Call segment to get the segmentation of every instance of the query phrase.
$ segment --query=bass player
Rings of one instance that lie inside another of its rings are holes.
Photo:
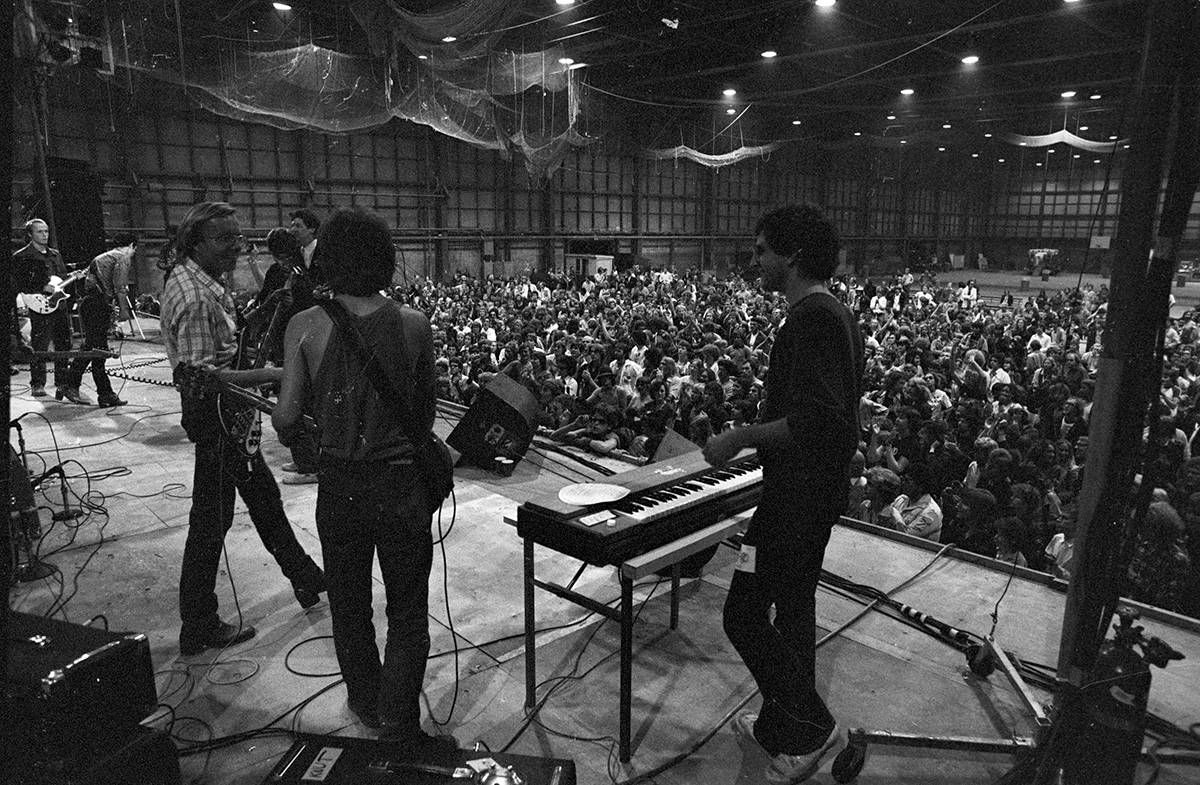
[[[224,411],[219,396],[195,389],[197,385],[181,384],[182,424],[196,451],[189,526],[180,577],[180,654],[193,656],[208,648],[224,648],[254,637],[254,628],[240,619],[236,626],[219,618],[215,583],[225,535],[232,523],[235,488],[246,505],[260,538],[292,584],[297,599],[305,609],[316,603],[326,588],[324,573],[297,541],[283,508],[277,483],[259,451],[249,449],[225,431],[230,415]],[[178,229],[173,263],[166,271],[162,300],[161,324],[165,350],[179,380],[191,376],[200,368],[213,380],[247,387],[280,381],[281,368],[232,369],[237,350],[235,305],[223,279],[235,267],[244,244],[235,208],[225,202],[203,202],[191,207]]]

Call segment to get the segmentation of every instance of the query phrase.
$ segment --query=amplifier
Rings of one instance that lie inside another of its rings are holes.
[[[16,721],[7,727],[5,735],[31,761],[53,761],[69,770],[84,764],[101,748],[109,748],[128,737],[141,720],[153,712],[157,699],[149,644],[145,635],[113,632],[15,612],[9,615],[7,634],[7,671],[3,687]]]
[[[507,772],[510,767],[524,785],[576,785],[576,773],[573,761],[512,754],[476,752],[461,750],[451,756],[427,761],[415,761],[399,752],[396,747],[385,740],[334,736],[299,734],[296,741],[279,761],[262,785],[307,785],[311,783],[330,785],[396,785],[443,785],[456,780],[464,783],[479,782],[509,783],[518,781]]]

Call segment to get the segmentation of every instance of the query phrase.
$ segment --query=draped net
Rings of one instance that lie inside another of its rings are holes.
[[[349,54],[315,43],[269,51],[247,51],[247,41],[235,37],[189,36],[178,16],[159,2],[157,14],[129,14],[142,3],[136,2],[114,5],[110,27],[122,32],[114,37],[115,63],[151,77],[183,85],[189,97],[208,110],[233,119],[267,124],[286,130],[305,128],[334,133],[346,133],[381,126],[394,117],[420,123],[458,140],[508,156],[518,153],[532,178],[546,178],[558,168],[572,148],[593,141],[581,130],[587,93],[578,71],[558,62],[565,54],[560,46],[536,51],[515,51],[502,45],[503,33],[514,28],[523,4],[509,0],[461,0],[418,15],[387,0],[355,0],[347,5],[370,44],[367,53]]]

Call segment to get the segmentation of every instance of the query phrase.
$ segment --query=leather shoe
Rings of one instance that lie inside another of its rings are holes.
[[[66,386],[68,387],[57,387],[55,396],[57,400],[61,400],[65,399],[73,403],[81,405],[91,405],[92,401],[82,394],[78,387]]]
[[[43,385],[31,385],[31,393],[32,397],[46,397],[47,393]]]
[[[198,631],[193,631],[185,628],[181,630],[179,642],[180,653],[185,656],[198,654],[209,648],[223,649],[250,639],[256,635],[255,627],[248,625],[244,625],[240,628],[232,624],[219,621],[214,627]]]
[[[375,730],[380,729],[382,725],[375,706],[368,706],[360,705],[348,700],[348,705],[351,711],[358,719],[361,724],[368,728]]]
[[[326,579],[323,570],[313,564],[314,572],[292,582],[294,593],[297,600],[303,609],[307,609],[317,603],[320,599],[318,595],[327,591]]]
[[[119,398],[115,393],[98,394],[97,406],[106,408],[127,405],[127,401]]]

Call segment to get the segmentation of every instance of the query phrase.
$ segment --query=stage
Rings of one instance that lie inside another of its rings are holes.
[[[217,584],[223,618],[255,624],[256,638],[227,652],[178,656],[177,582],[190,502],[192,451],[179,424],[178,394],[164,383],[171,375],[159,345],[126,340],[119,360],[109,361],[117,391],[130,405],[109,411],[28,397],[27,372],[12,377],[12,418],[19,417],[33,472],[66,461],[69,505],[85,497],[92,512],[72,525],[51,522],[45,510],[40,554],[57,569],[55,576],[19,586],[9,595],[13,609],[39,615],[61,604],[60,617],[81,624],[102,613],[112,629],[144,632],[150,640],[161,708],[148,722],[183,739],[201,741],[268,725],[311,733],[372,737],[350,714],[340,685],[304,701],[337,681],[327,602],[302,612],[239,504]],[[666,583],[645,582],[634,591],[642,605],[634,625],[632,761],[617,762],[618,627],[543,592],[537,595],[539,698],[553,690],[540,713],[509,748],[514,753],[573,759],[588,785],[631,779],[701,745],[681,763],[652,778],[657,783],[759,782],[764,760],[742,752],[725,718],[739,706],[758,707],[752,681],[721,630],[721,609],[732,570],[733,550],[722,547],[700,576],[681,588],[679,629],[670,630]],[[525,727],[521,541],[505,520],[526,497],[572,482],[603,479],[605,474],[569,457],[535,447],[506,479],[468,468],[457,473],[456,504],[444,507],[445,550],[436,552],[430,583],[432,652],[426,683],[429,710],[461,744],[500,750]],[[819,685],[834,713],[849,726],[900,733],[1010,739],[1033,733],[1033,722],[1015,690],[997,673],[985,680],[970,673],[960,652],[872,611],[841,630],[864,606],[824,587],[817,596],[821,634],[837,630],[818,651]],[[870,527],[846,525],[835,530],[826,559],[827,570],[886,591],[903,584],[896,598],[955,626],[984,635],[999,600],[995,637],[1004,649],[1035,663],[1055,665],[1064,600],[1063,586],[1031,572],[1010,575],[1002,564],[973,562]],[[988,783],[1009,769],[1011,755],[872,746],[858,783]],[[1153,674],[1150,710],[1183,727],[1200,719],[1200,625],[1160,614],[1142,619],[1148,630],[1188,656]],[[278,735],[251,738],[224,748],[181,758],[184,781],[245,785],[262,781],[291,742]],[[300,542],[320,561],[314,521],[316,485],[280,486]],[[615,569],[588,567],[575,586],[604,602],[620,595]],[[535,555],[539,577],[566,583],[579,565],[539,547]],[[1169,763],[1160,771],[1158,783],[1195,782],[1197,768]],[[262,447],[275,470],[290,458],[267,425]],[[52,480],[38,497],[50,510],[62,509],[61,489]],[[455,423],[441,415],[435,429],[446,436]],[[377,585],[376,620],[382,619],[382,584]],[[630,466],[610,460],[601,464],[619,472]],[[826,771],[814,781],[832,782]]]

